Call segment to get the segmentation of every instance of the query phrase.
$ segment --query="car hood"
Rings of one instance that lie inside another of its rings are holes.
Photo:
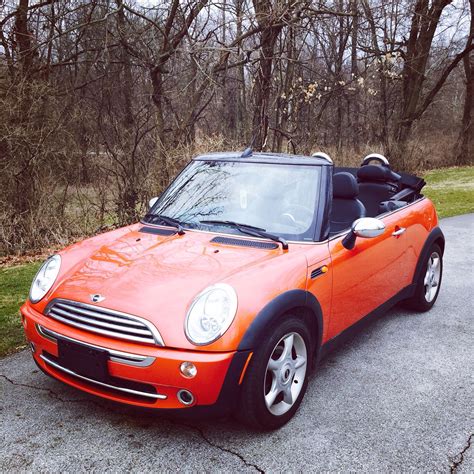
[[[158,329],[166,345],[170,347],[195,348],[185,337],[183,329],[187,309],[196,295],[211,284],[224,281],[232,284],[238,293],[253,291],[258,283],[255,274],[267,267],[268,262],[287,256],[288,252],[283,252],[280,246],[276,249],[269,249],[224,245],[211,242],[216,234],[188,231],[184,235],[162,236],[142,232],[136,224],[113,238],[98,236],[94,246],[90,242],[82,249],[71,248],[63,252],[63,261],[67,261],[70,254],[80,253],[69,258],[76,260],[60,276],[57,285],[49,299],[59,297],[91,304],[91,295],[99,294],[105,299],[96,305],[142,317],[152,322]],[[252,276],[241,276],[250,271]]]

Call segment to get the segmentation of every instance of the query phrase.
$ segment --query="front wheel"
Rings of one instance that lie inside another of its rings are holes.
[[[423,264],[423,270],[416,285],[414,296],[406,301],[406,306],[417,311],[424,312],[430,310],[434,304],[438,296],[442,280],[443,264],[441,248],[435,243],[431,248]]]
[[[310,354],[310,336],[307,328],[303,321],[293,316],[287,316],[281,324],[275,329],[255,352],[253,356],[243,383],[238,417],[245,423],[254,427],[262,429],[275,429],[281,427],[290,420],[297,410],[304,396],[308,381]]]

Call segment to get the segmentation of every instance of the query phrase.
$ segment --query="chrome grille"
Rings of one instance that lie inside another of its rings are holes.
[[[48,305],[46,309],[45,314],[50,317],[65,324],[88,331],[115,338],[136,342],[146,343],[163,346],[163,341],[157,329],[148,321],[138,317],[106,308],[64,299],[54,299]]]

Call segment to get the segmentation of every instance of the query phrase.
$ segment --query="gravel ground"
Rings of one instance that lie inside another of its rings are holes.
[[[437,303],[431,312],[423,314],[410,313],[396,307],[326,359],[311,379],[306,397],[296,417],[279,431],[268,433],[251,432],[231,421],[197,421],[170,419],[110,403],[79,392],[47,377],[37,370],[27,350],[0,360],[0,471],[154,471],[158,470],[241,471],[401,471],[474,472],[474,366],[473,255],[474,214],[441,220],[447,241],[443,286]]]

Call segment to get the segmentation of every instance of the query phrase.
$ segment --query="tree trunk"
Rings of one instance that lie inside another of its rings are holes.
[[[359,24],[358,9],[358,0],[352,0],[351,5],[351,12],[353,16],[352,20],[351,43],[351,70],[352,80],[355,80],[359,75],[357,48]],[[353,113],[352,116],[352,141],[355,151],[358,152],[360,145],[360,112],[359,95],[358,88],[355,89],[352,94]]]
[[[336,98],[336,134],[337,140],[336,145],[338,152],[340,152],[344,141],[343,136],[343,97],[344,91],[340,84],[343,79],[343,72],[344,52],[348,36],[345,30],[344,17],[340,16],[338,19],[338,42],[336,59],[334,67],[335,68]],[[344,11],[344,4],[343,0],[339,0],[337,7],[339,11]]]
[[[18,55],[20,66],[20,76],[17,81],[18,106],[21,112],[19,122],[21,127],[28,127],[28,122],[33,119],[30,116],[29,111],[31,104],[31,94],[32,68],[34,55],[33,52],[31,34],[29,30],[28,17],[29,0],[20,0],[18,6],[15,16],[15,38],[18,50]],[[36,184],[34,167],[29,146],[25,148],[18,158],[18,171],[15,175],[15,186],[14,205],[15,209],[18,214],[28,214],[35,206],[37,198],[35,187]]]
[[[121,177],[123,183],[119,191],[118,214],[122,224],[127,224],[137,220],[138,188],[138,180],[136,166],[136,160],[134,142],[134,128],[135,122],[133,110],[133,82],[131,60],[128,52],[127,37],[127,28],[124,10],[120,9],[117,14],[117,24],[121,47],[120,53],[121,65],[122,98],[123,102],[122,133],[120,142],[121,150],[120,149],[121,160],[124,166]],[[119,1],[116,5],[120,6]]]
[[[253,135],[252,146],[255,150],[260,151],[265,149],[267,143],[269,123],[269,103],[271,90],[272,74],[275,46],[282,28],[282,23],[276,24],[273,23],[272,4],[270,0],[253,0],[258,24],[262,26],[260,50],[258,68],[254,88],[254,106],[252,126],[252,131]]]
[[[22,74],[22,78],[29,79],[30,77],[34,54],[32,49],[31,34],[28,28],[28,16],[29,0],[19,0],[18,8],[16,13],[15,30],[15,37],[18,48]]]
[[[247,144],[247,112],[246,95],[245,72],[245,65],[242,63],[238,68],[237,76],[238,94],[236,112],[236,137],[238,141]],[[236,37],[238,38],[242,36],[243,32],[243,6],[244,0],[235,0],[236,18]],[[244,56],[240,42],[237,46],[237,57],[239,61],[243,61]]]
[[[474,104],[474,54],[471,50],[470,54],[464,55],[463,62],[466,83],[463,113],[461,128],[458,140],[457,164],[462,165],[473,164],[474,160],[474,151],[472,146],[472,142],[474,135],[474,122],[473,118]],[[471,0],[471,10],[470,33],[466,47],[468,47],[474,40],[474,2]]]
[[[155,115],[156,125],[156,152],[157,164],[161,167],[159,174],[161,178],[160,183],[160,188],[163,189],[168,185],[170,176],[165,152],[166,148],[164,121],[163,98],[163,82],[161,70],[157,67],[155,67],[150,71],[152,86],[152,99],[156,109]]]
[[[286,73],[284,77],[284,81],[283,90],[285,97],[283,100],[280,96],[277,100],[277,113],[279,117],[276,123],[277,130],[276,131],[275,149],[272,151],[283,152],[283,139],[286,135],[287,140],[290,138],[287,135],[289,112],[288,108],[289,106],[289,101],[288,99],[291,93],[290,91],[293,84],[294,76],[294,61],[296,53],[295,48],[295,32],[293,27],[288,27],[287,54]]]
[[[406,143],[410,136],[412,126],[415,120],[415,114],[420,101],[429,55],[436,30],[443,10],[453,0],[436,0],[432,2],[431,7],[429,0],[417,0],[412,20],[403,70],[402,95],[402,104],[400,110],[398,125],[395,137],[398,141],[400,150],[402,154]]]

